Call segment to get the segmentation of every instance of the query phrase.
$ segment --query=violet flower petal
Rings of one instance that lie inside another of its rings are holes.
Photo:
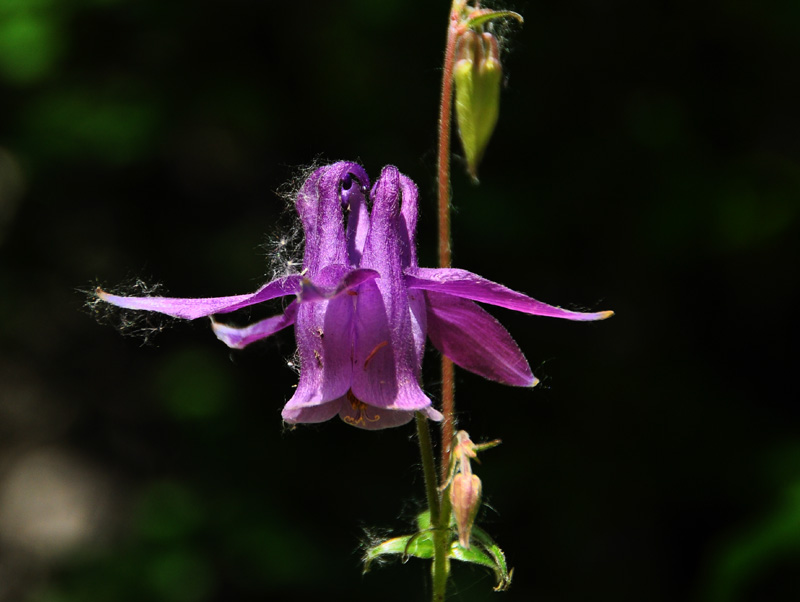
[[[350,405],[342,398],[314,406],[291,408],[287,404],[282,411],[282,417],[284,421],[290,424],[305,423],[317,423],[329,420],[338,414],[343,405]]]
[[[299,298],[301,302],[311,302],[329,300],[351,291],[363,283],[381,277],[377,271],[363,268],[352,269],[346,266],[326,266],[321,272],[321,278],[328,282],[332,280],[338,280],[334,286],[317,286],[307,278],[302,281]]]
[[[423,408],[417,411],[423,414],[427,418],[433,421],[437,421],[437,422],[441,421],[445,418],[441,413],[431,406],[429,407]]]
[[[546,304],[465,270],[452,268],[409,268],[405,270],[407,287],[411,290],[420,289],[441,293],[499,306],[529,314],[553,317],[579,321],[589,321],[605,319],[613,315],[613,311],[605,311],[589,313],[571,311]]]
[[[365,192],[369,190],[369,181],[363,172],[356,173],[351,169],[342,180],[340,197],[347,214],[347,224],[346,235],[348,259],[351,266],[359,266],[370,224],[370,218],[366,200],[364,196]]]
[[[300,376],[296,392],[286,405],[286,410],[291,412],[299,408],[320,405],[344,396],[350,390],[352,374],[353,321],[357,291],[349,291],[346,286],[349,278],[372,277],[372,270],[353,271],[347,267],[348,260],[347,245],[343,223],[343,208],[341,194],[342,180],[355,171],[354,164],[341,162],[318,170],[309,180],[316,183],[309,191],[305,185],[297,200],[307,237],[304,264],[309,282],[304,294],[317,302],[301,304],[296,318],[295,328],[300,364]],[[325,291],[352,292],[327,299]],[[366,174],[362,173],[361,179],[366,180]]]
[[[254,342],[270,336],[283,329],[294,324],[298,310],[299,304],[296,300],[289,304],[283,314],[270,317],[242,328],[235,327],[217,322],[212,319],[212,329],[217,338],[231,348],[241,349]]]
[[[353,369],[351,357],[354,304],[352,296],[346,295],[332,300],[300,305],[295,327],[300,363],[300,377],[295,393],[286,405],[287,410],[323,404],[345,395],[350,390]]]
[[[416,243],[416,236],[418,216],[418,188],[412,180],[400,173],[399,183],[402,196],[401,219],[398,224],[399,230],[401,261],[403,268],[418,266]]]
[[[381,275],[380,279],[362,284],[358,291],[354,343],[352,391],[358,400],[379,408],[402,410],[415,410],[430,406],[430,400],[422,391],[418,383],[419,367],[408,296],[402,272],[399,229],[400,213],[400,175],[396,168],[390,166],[385,168],[372,190],[373,204],[370,229],[365,245],[360,267],[376,269]]]
[[[498,321],[472,301],[444,294],[428,291],[424,294],[428,301],[428,334],[434,346],[456,364],[465,369],[491,380],[510,385],[531,387],[538,383],[525,357],[509,333]]]
[[[135,297],[121,296],[110,294],[98,288],[96,293],[102,300],[119,307],[128,309],[152,311],[184,319],[194,319],[217,313],[226,313],[271,299],[300,293],[302,277],[298,274],[294,274],[277,279],[265,285],[254,293],[224,297],[206,298]]]
[[[358,197],[355,191],[351,191],[352,186],[343,192],[343,186],[355,176],[364,186],[368,185],[369,180],[363,169],[358,164],[347,162],[339,162],[316,170],[303,186],[298,194],[296,205],[304,229],[305,239],[305,248],[303,266],[312,282],[323,267],[333,264],[348,265],[349,261],[345,232],[343,226],[343,199],[348,202],[356,202]]]
[[[398,223],[398,233],[401,251],[401,264],[403,268],[412,267],[417,267],[416,235],[418,211],[418,190],[412,179],[400,174],[399,182],[402,199],[402,204],[400,212],[401,219]],[[412,333],[416,358],[415,364],[418,378],[425,349],[427,328],[427,315],[424,295],[419,292],[408,291],[408,300],[411,313],[411,319]]]
[[[379,430],[403,425],[411,421],[414,415],[414,411],[389,410],[372,406],[350,399],[346,396],[317,406],[293,408],[284,408],[282,415],[283,419],[289,424],[306,423],[315,423],[327,421],[338,413],[341,419],[348,424],[367,430]],[[442,415],[431,407],[419,410],[431,420],[439,421],[443,419]]]

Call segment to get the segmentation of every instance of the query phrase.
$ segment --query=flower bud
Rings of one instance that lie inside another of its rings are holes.
[[[477,169],[498,119],[499,113],[500,86],[502,78],[502,71],[497,40],[491,33],[485,32],[480,34],[468,28],[459,38],[456,53],[456,63],[454,67],[455,95],[455,106],[459,135],[466,155],[468,172],[477,182]]]
[[[457,474],[453,478],[450,489],[450,498],[459,536],[459,544],[466,549],[470,549],[470,539],[472,527],[480,505],[482,484],[479,478],[468,469]]]
[[[469,459],[477,459],[476,446],[471,440],[469,434],[463,430],[459,430],[456,434],[456,439],[452,454],[463,464],[469,462]]]

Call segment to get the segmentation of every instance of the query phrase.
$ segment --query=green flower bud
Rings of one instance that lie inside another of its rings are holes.
[[[470,29],[460,35],[456,52],[456,63],[454,67],[455,95],[455,106],[459,135],[466,155],[468,172],[477,182],[477,169],[498,119],[502,71],[497,40],[492,34],[487,32],[480,34]]]

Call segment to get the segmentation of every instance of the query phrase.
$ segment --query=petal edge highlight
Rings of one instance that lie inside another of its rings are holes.
[[[254,342],[266,338],[295,323],[298,307],[297,301],[293,301],[282,314],[270,317],[245,327],[239,328],[217,322],[212,318],[212,329],[217,338],[231,348],[241,349]]]
[[[533,387],[538,383],[524,355],[509,333],[495,318],[471,301],[426,290],[428,321],[428,335],[436,348],[460,367],[491,380],[514,386]]]
[[[208,316],[215,313],[226,313],[271,299],[283,296],[294,295],[300,293],[301,275],[289,275],[273,281],[263,286],[254,293],[249,294],[221,297],[203,298],[141,297],[129,297],[110,294],[98,287],[96,291],[97,296],[104,301],[121,308],[128,309],[151,311],[190,320]]]
[[[421,289],[498,306],[528,314],[560,318],[578,321],[592,321],[605,319],[613,315],[613,311],[592,312],[588,313],[571,311],[544,303],[466,270],[451,268],[407,268],[405,272],[408,289]]]

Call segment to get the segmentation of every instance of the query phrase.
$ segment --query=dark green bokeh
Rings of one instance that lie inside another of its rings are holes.
[[[289,331],[242,352],[230,352],[215,340],[206,323],[137,323],[140,335],[166,328],[145,347],[94,321],[79,290],[151,278],[179,296],[224,295],[252,291],[269,276],[268,243],[292,226],[277,190],[314,160],[359,159],[374,177],[391,162],[418,182],[421,192],[420,254],[424,265],[435,265],[434,162],[440,63],[448,8],[445,3],[354,0],[307,2],[15,1],[0,2],[0,398],[0,458],[5,462],[27,444],[72,449],[110,475],[120,494],[112,536],[19,581],[7,600],[212,602],[225,600],[422,599],[426,567],[413,561],[359,574],[364,529],[406,531],[424,500],[412,428],[369,434],[336,422],[284,432],[279,413],[297,378],[287,364],[295,347]],[[455,263],[546,301],[577,308],[617,310],[605,324],[574,324],[492,310],[524,349],[541,383],[534,391],[511,389],[459,372],[459,419],[475,440],[503,439],[478,468],[489,504],[482,525],[503,546],[516,577],[509,593],[491,594],[492,574],[456,567],[455,599],[745,602],[798,600],[800,443],[796,354],[800,217],[800,121],[798,114],[800,15],[796,2],[635,3],[510,3],[527,21],[510,31],[500,120],[474,188],[455,160]],[[435,352],[425,368],[426,388],[436,395]],[[0,571],[18,561],[14,547],[0,548]],[[18,401],[37,415],[26,421],[10,410]],[[18,392],[39,390],[38,406]]]

